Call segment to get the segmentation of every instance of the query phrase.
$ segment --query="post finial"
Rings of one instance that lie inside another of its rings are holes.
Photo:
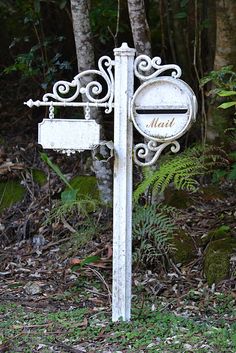
[[[126,42],[123,42],[121,46],[122,47],[116,48],[114,50],[114,55],[117,56],[117,55],[122,56],[120,55],[125,56],[134,56],[136,51],[135,50],[134,48],[130,48]]]

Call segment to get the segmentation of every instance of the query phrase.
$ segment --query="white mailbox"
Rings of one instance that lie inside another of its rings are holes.
[[[193,91],[184,81],[171,77],[163,76],[144,83],[138,88],[133,97],[131,105],[131,114],[134,125],[141,134],[147,138],[155,141],[162,142],[171,141],[177,139],[185,133],[190,127],[193,121],[195,121],[197,110],[197,101]]]
[[[38,143],[42,145],[43,148],[47,149],[64,150],[90,150],[95,148],[100,142],[100,125],[94,120],[72,119],[56,119],[44,119],[38,126]]]

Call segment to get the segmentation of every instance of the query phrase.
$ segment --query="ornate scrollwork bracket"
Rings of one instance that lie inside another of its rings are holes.
[[[82,72],[75,76],[71,82],[61,80],[55,83],[52,90],[52,93],[47,93],[43,96],[42,101],[34,101],[31,99],[25,103],[28,107],[38,106],[54,106],[87,107],[85,106],[94,107],[105,107],[105,113],[110,113],[113,107],[114,93],[114,79],[112,69],[114,62],[109,56],[102,56],[98,62],[98,70],[87,70]],[[80,94],[83,96],[82,102],[76,101]],[[101,80],[94,80],[95,76],[100,77]]]
[[[135,76],[141,80],[142,81],[153,79],[157,77],[161,74],[166,71],[173,70],[171,74],[172,78],[180,78],[180,77],[182,73],[181,68],[177,65],[173,64],[161,65],[161,58],[159,57],[155,57],[152,59],[146,55],[140,55],[135,59],[134,66],[134,70]]]
[[[168,146],[171,145],[171,150],[173,153],[177,153],[180,149],[180,145],[178,141],[176,141],[166,142],[158,145],[158,142],[150,140],[146,144],[144,143],[140,143],[134,146],[134,162],[138,165],[143,167],[146,166],[151,166],[155,164],[163,150]],[[151,154],[151,160],[149,157]]]

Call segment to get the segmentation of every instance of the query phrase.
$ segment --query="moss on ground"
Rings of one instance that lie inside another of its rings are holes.
[[[212,241],[207,245],[204,255],[204,273],[208,284],[211,285],[214,283],[216,284],[225,279],[229,276],[230,266],[230,257],[236,248],[236,239],[228,237]]]
[[[77,176],[70,180],[70,182],[71,186],[76,190],[78,191],[78,195],[89,196],[93,199],[99,199],[99,192],[97,184],[97,181],[95,176]]]
[[[176,190],[172,188],[167,188],[164,193],[165,199],[165,203],[169,205],[178,209],[185,209],[189,207],[192,203],[192,201],[188,192],[183,190]]]
[[[173,236],[173,245],[176,249],[173,256],[176,263],[186,264],[187,263],[193,260],[196,256],[196,250],[195,245],[190,235],[188,234],[183,230],[178,230],[180,231],[175,232]]]
[[[42,170],[38,169],[32,169],[31,171],[33,180],[40,186],[42,186],[46,184],[47,180],[47,176]]]
[[[0,182],[0,213],[7,208],[8,208],[14,204],[15,204],[23,199],[26,191],[25,191],[24,187],[20,184],[20,180],[6,180],[8,181],[4,181]]]

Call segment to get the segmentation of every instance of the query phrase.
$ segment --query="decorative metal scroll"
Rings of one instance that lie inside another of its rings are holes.
[[[171,150],[173,153],[177,153],[180,149],[180,145],[178,141],[167,142],[157,145],[159,144],[155,141],[149,140],[146,144],[144,143],[140,143],[134,146],[134,161],[137,165],[142,166],[151,166],[155,164],[163,150],[168,146],[171,145]],[[148,157],[151,155],[151,158]],[[145,160],[150,159],[147,161]]]
[[[161,82],[162,78],[161,77],[164,72],[163,82],[168,80],[165,76],[171,76],[172,80],[177,79],[176,83],[182,86],[187,85],[179,79],[182,73],[181,68],[176,64],[161,65],[161,57],[155,57],[152,59],[146,55],[139,55],[134,62],[134,75],[142,82],[147,81],[142,84],[136,92],[131,103],[131,111],[132,119],[135,125],[135,120],[133,116],[134,103],[138,92],[145,87],[150,87],[155,85],[155,82]],[[140,166],[150,166],[155,164],[163,150],[170,145],[172,153],[177,153],[181,146],[174,135],[172,140],[170,137],[163,137],[162,141],[158,141],[158,138],[153,138],[146,136],[144,132],[140,132],[140,129],[135,126],[141,134],[147,137],[146,142],[138,144],[134,146],[134,162]],[[156,109],[158,111],[158,102],[152,101],[149,107],[138,107],[143,114],[145,109],[149,109],[150,114]],[[188,113],[192,118],[192,98],[188,97],[189,106]],[[194,94],[189,87],[188,95]],[[170,80],[170,84],[175,82]],[[163,107],[159,109],[165,111]],[[143,120],[145,124],[147,120]],[[168,97],[168,91],[167,93],[166,97]],[[155,121],[153,118],[153,125]],[[150,80],[150,86],[148,85]],[[171,105],[171,99],[170,101],[170,107]],[[173,105],[172,109],[174,109]]]
[[[181,68],[177,65],[173,64],[161,65],[161,58],[159,57],[155,57],[152,59],[146,55],[140,55],[135,59],[134,66],[134,70],[135,76],[139,79],[143,81],[152,79],[157,77],[164,72],[170,70],[174,70],[171,74],[172,77],[176,78],[180,78],[180,77],[182,73]]]
[[[98,61],[98,69],[87,70],[77,74],[71,82],[61,80],[55,83],[51,93],[46,93],[41,100],[34,101],[31,99],[24,103],[30,107],[37,106],[49,106],[49,120],[54,119],[54,107],[58,106],[85,107],[85,120],[90,120],[90,107],[104,107],[107,114],[111,112],[114,107],[114,78],[112,69],[115,63],[109,56],[103,56]],[[142,81],[148,81],[152,82],[161,78],[157,78],[167,71],[171,71],[172,80],[180,78],[182,72],[179,66],[174,64],[161,65],[161,57],[155,57],[152,59],[146,55],[140,55],[135,60],[133,65],[134,75]],[[151,140],[144,143],[140,143],[134,146],[134,160],[138,165],[143,166],[153,165],[157,160],[162,152],[167,146],[171,145],[171,151],[175,153],[179,151],[179,143],[175,140],[178,136],[173,136],[173,140],[164,138],[159,145],[157,139],[149,137]],[[68,149],[63,148],[60,152],[70,154],[80,150],[74,149],[68,146]],[[180,83],[185,84],[182,80],[176,80]],[[191,113],[191,102],[189,112]],[[149,109],[145,105],[144,109]],[[148,111],[152,111],[152,106]],[[82,98],[78,99],[81,94]],[[192,102],[192,98],[188,100]],[[150,83],[146,82],[143,85]]]
[[[34,101],[31,99],[25,103],[28,107],[37,106],[69,106],[76,107],[89,105],[91,107],[105,107],[105,113],[110,113],[113,107],[114,93],[114,80],[112,70],[114,63],[109,56],[102,56],[98,62],[98,70],[87,70],[80,73],[74,77],[73,81],[70,82],[61,80],[55,83],[52,90],[52,93],[46,93],[43,97],[42,101]],[[99,76],[104,81],[106,88],[98,80],[88,81],[96,75]],[[80,94],[85,95],[86,99],[83,100],[86,102],[75,102],[79,95]]]

